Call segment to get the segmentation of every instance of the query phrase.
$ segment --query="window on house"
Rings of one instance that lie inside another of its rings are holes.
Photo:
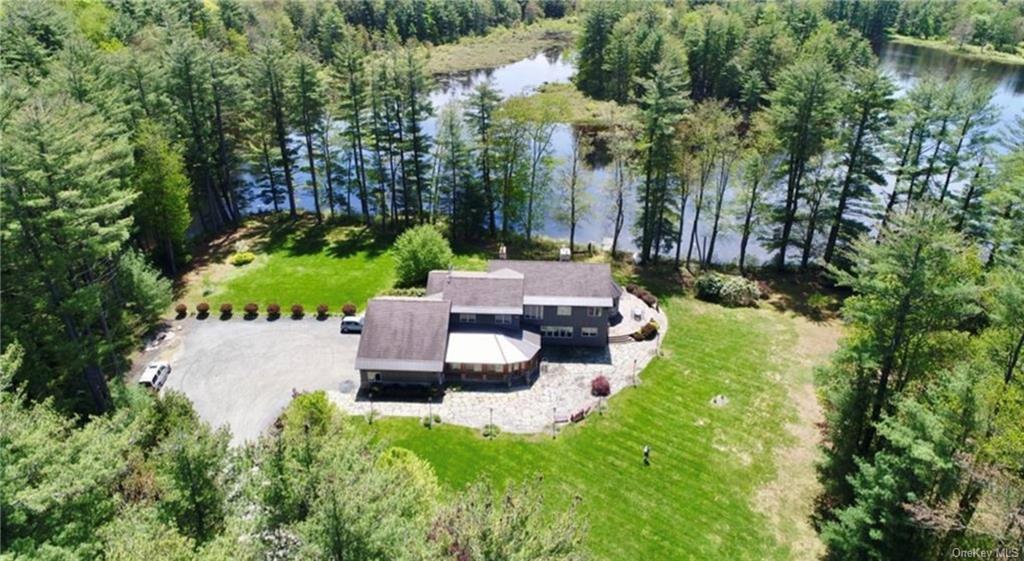
[[[459,314],[459,321],[462,323],[476,323],[476,314]]]
[[[581,336],[591,338],[598,336],[598,329],[591,327],[582,327],[581,330]]]
[[[532,305],[524,306],[524,314],[527,319],[543,319],[543,306]]]
[[[588,317],[602,317],[603,313],[603,309],[599,307],[587,307],[587,313]]]
[[[558,338],[564,338],[562,339],[572,338],[574,333],[574,328],[569,326],[541,326],[541,333],[543,337]]]
[[[483,367],[481,364],[477,363],[478,364],[473,364],[472,367],[473,371],[477,372],[481,372],[483,371]]]
[[[511,325],[512,321],[511,315],[500,314],[494,316],[494,320],[495,324],[504,325]]]
[[[572,308],[568,306],[557,306],[557,316],[572,316]]]

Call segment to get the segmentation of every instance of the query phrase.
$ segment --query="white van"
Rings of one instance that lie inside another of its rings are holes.
[[[341,322],[341,333],[361,333],[363,326],[363,316],[345,316]]]
[[[171,368],[168,362],[152,362],[146,368],[142,374],[139,381],[139,385],[150,389],[159,390],[165,383],[170,373]]]

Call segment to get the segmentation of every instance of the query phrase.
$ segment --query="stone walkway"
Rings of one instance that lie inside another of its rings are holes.
[[[652,341],[612,344],[602,349],[546,348],[539,378],[531,387],[485,390],[449,389],[439,403],[409,402],[372,402],[374,415],[390,416],[426,417],[429,410],[440,416],[442,422],[477,428],[483,428],[491,420],[504,432],[533,433],[551,430],[553,418],[565,423],[573,413],[588,407],[595,408],[599,400],[590,394],[590,381],[599,374],[609,378],[612,395],[634,383],[634,369],[639,383],[639,374],[654,356],[661,336]],[[366,415],[370,410],[371,402],[353,392],[329,391],[328,396],[349,414]],[[647,307],[643,303],[646,318],[654,318],[662,328],[662,335],[667,329],[667,320],[664,314]]]

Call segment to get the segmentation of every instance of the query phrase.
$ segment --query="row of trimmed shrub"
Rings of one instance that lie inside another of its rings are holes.
[[[281,306],[276,303],[269,303],[266,308],[267,317],[279,317],[281,313]],[[209,314],[211,308],[208,302],[201,302],[194,307],[198,316],[203,317]],[[243,308],[245,314],[250,317],[258,315],[259,310],[259,304],[249,302]],[[341,309],[343,316],[354,316],[357,312],[357,307],[351,303],[345,303]],[[302,317],[305,313],[304,307],[299,304],[291,305],[291,317]],[[329,317],[329,307],[325,304],[320,304],[316,307],[317,317]],[[225,316],[233,314],[233,305],[229,303],[222,303],[219,308],[220,313]],[[180,303],[175,306],[175,310],[179,317],[184,317],[188,312],[188,308],[185,303]]]
[[[697,297],[704,300],[721,304],[728,307],[756,306],[757,300],[761,298],[762,293],[757,283],[741,276],[724,274],[715,272],[707,272],[697,278],[694,286]]]
[[[658,301],[656,297],[643,287],[632,283],[627,285],[626,288],[627,292],[634,295],[640,299],[651,308],[656,308]]]

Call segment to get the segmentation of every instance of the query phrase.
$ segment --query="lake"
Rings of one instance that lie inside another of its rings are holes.
[[[920,78],[930,74],[946,79],[955,79],[974,73],[990,78],[995,88],[993,102],[998,108],[1000,130],[1010,126],[1015,116],[1024,112],[1024,67],[968,60],[934,49],[888,43],[882,45],[878,53],[881,67],[895,80],[901,96]],[[575,69],[571,56],[558,49],[551,49],[520,61],[497,68],[438,77],[430,98],[437,112],[447,104],[464,100],[479,83],[489,80],[503,97],[530,93],[545,83],[564,83],[570,81]],[[584,178],[592,211],[577,226],[576,239],[578,244],[592,243],[596,246],[609,246],[612,232],[611,215],[611,199],[602,193],[610,177],[600,163],[589,166]],[[721,263],[734,262],[739,256],[739,236],[723,217],[715,253],[715,261]],[[559,125],[555,131],[552,144],[555,156],[564,161],[570,152],[571,128],[567,125]],[[558,239],[568,239],[568,226],[554,219],[552,212],[538,230],[538,235]],[[620,240],[620,247],[628,252],[635,249],[631,227],[634,221],[636,201],[633,196],[628,202],[626,228]],[[752,263],[763,262],[771,256],[753,241],[747,251]],[[303,187],[297,195],[301,208],[313,209],[312,194]],[[688,207],[685,214],[684,255],[694,208]],[[709,234],[710,224],[701,226],[697,239],[702,241]],[[296,185],[304,185],[309,181],[306,174],[300,173],[295,176]],[[430,119],[425,124],[426,131],[433,136],[436,120]],[[253,204],[253,210],[260,210],[263,205]],[[359,202],[354,198],[353,207],[358,210]],[[711,218],[706,208],[703,216]],[[879,194],[890,190],[887,185]]]

